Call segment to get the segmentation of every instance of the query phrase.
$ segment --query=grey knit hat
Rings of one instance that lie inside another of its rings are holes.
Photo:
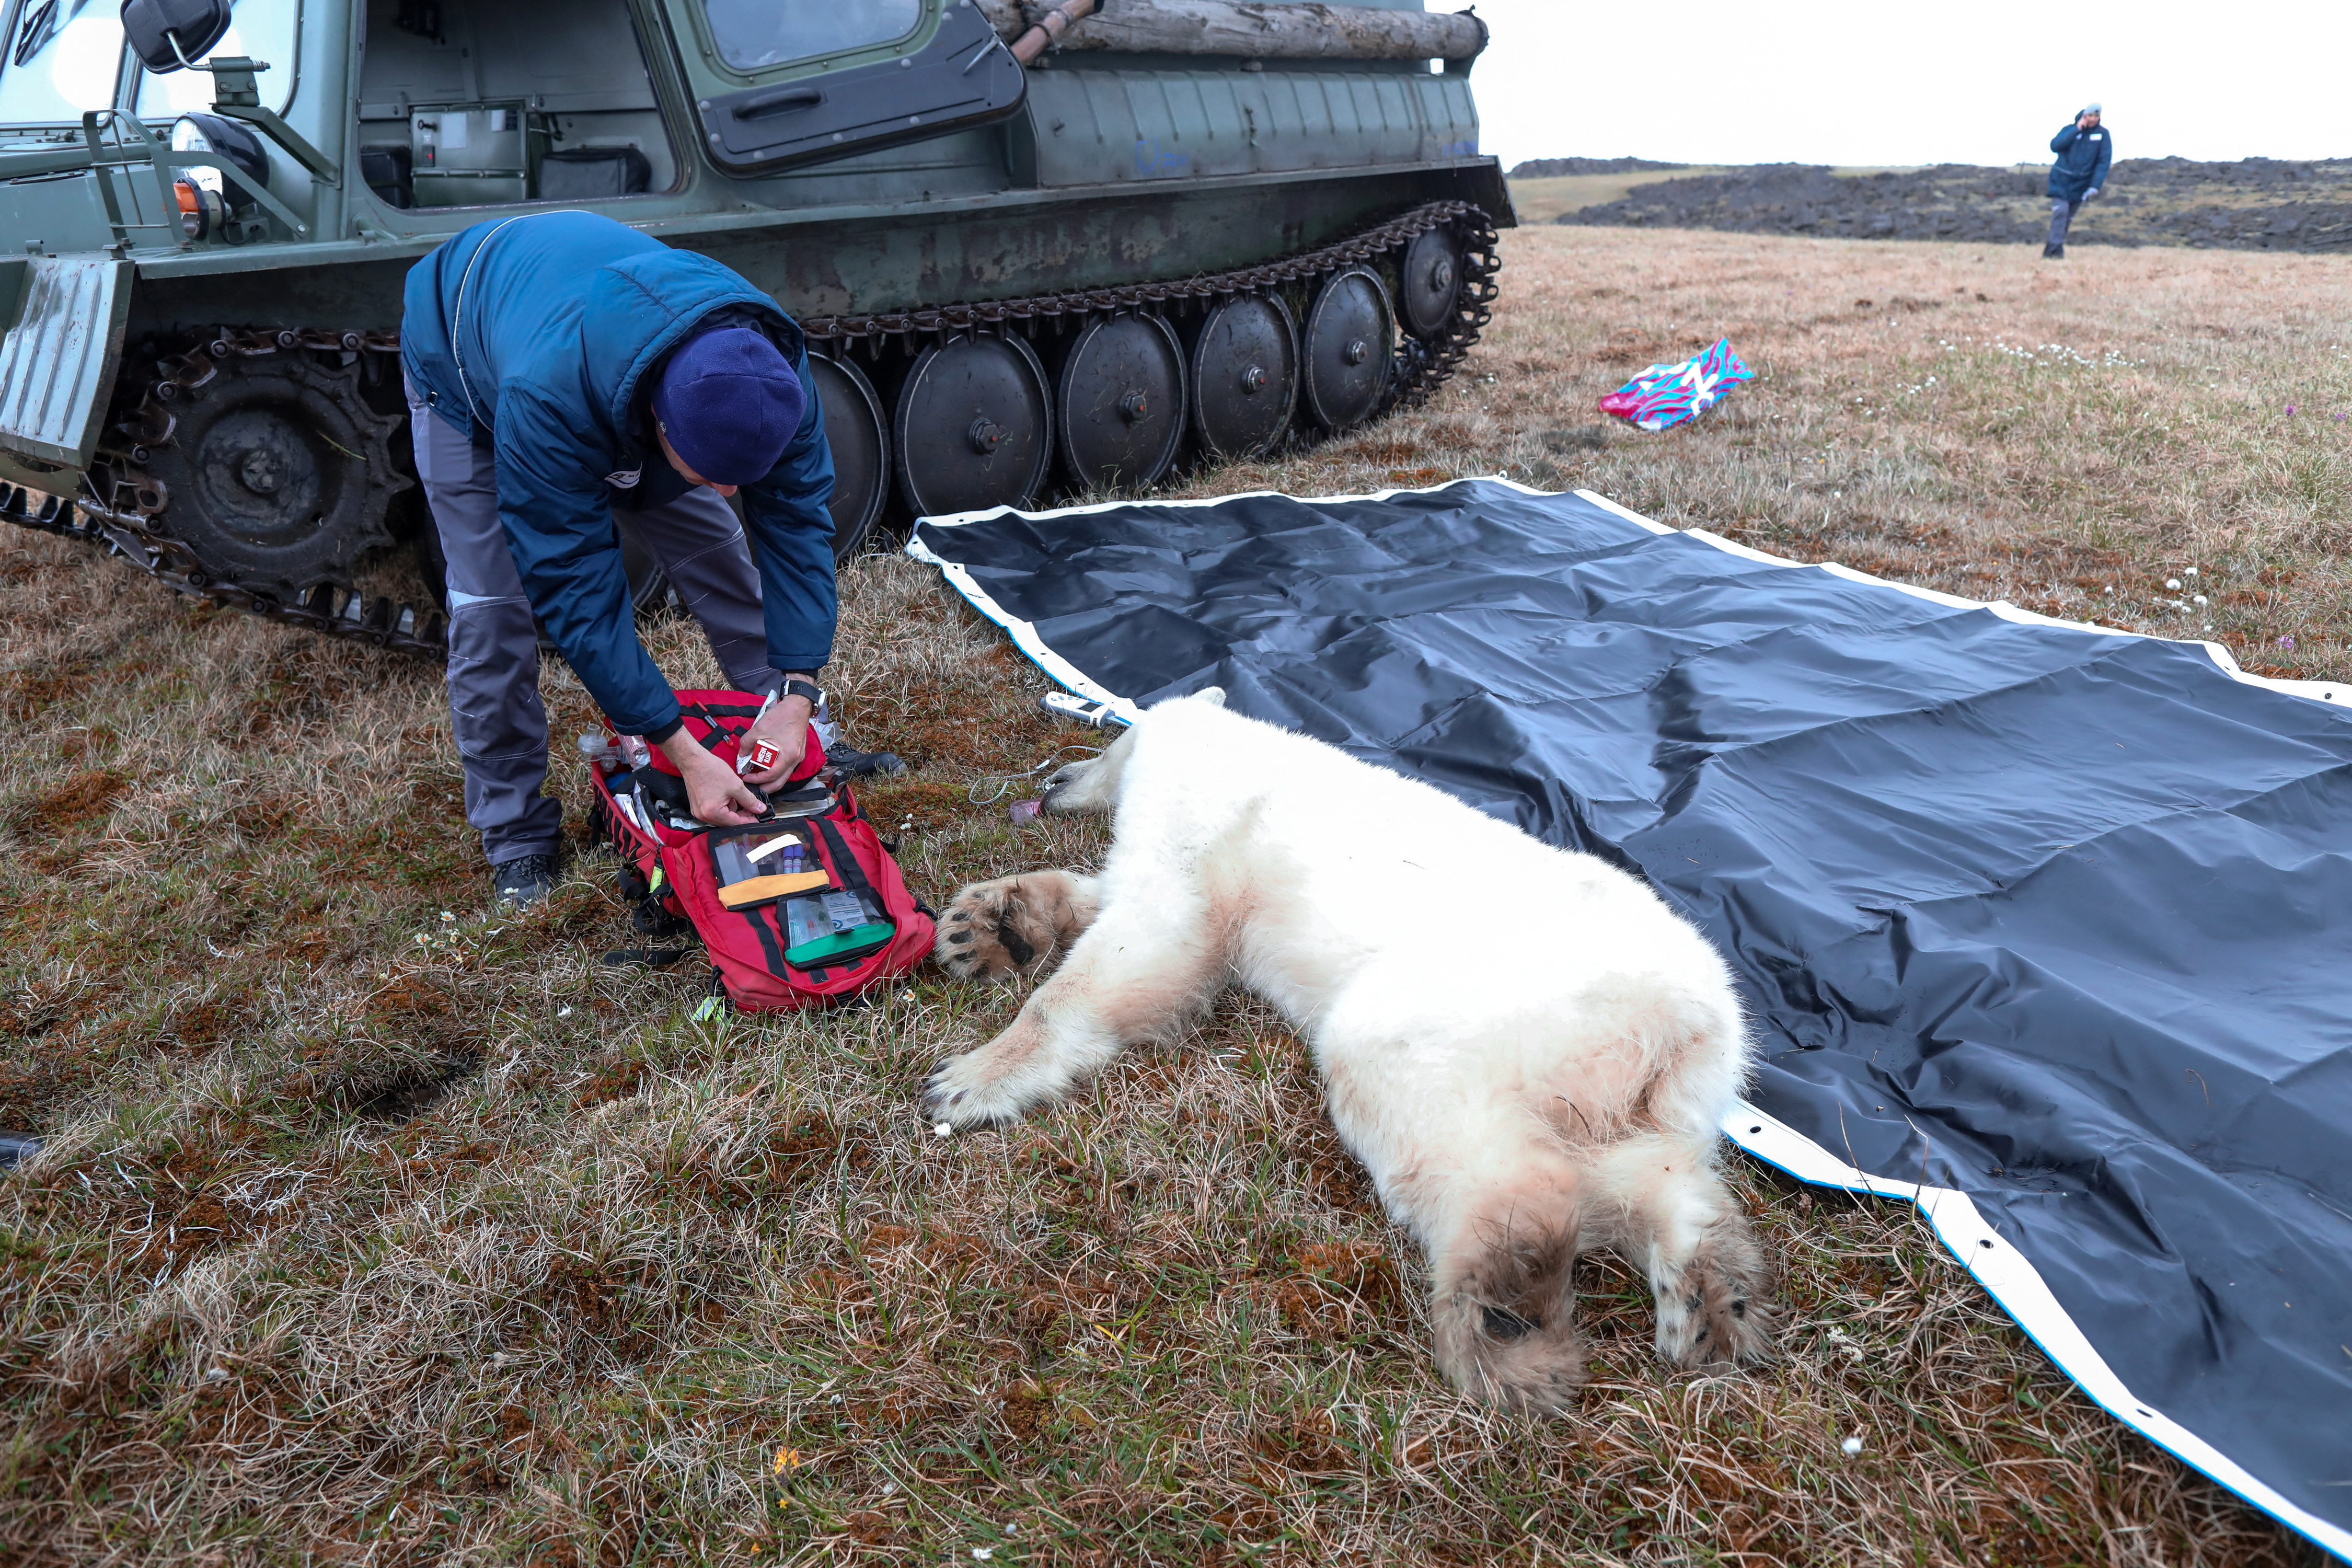
[[[2102,112],[2102,107],[2098,102],[2095,101],[2084,106],[2079,114],[2098,114]]]

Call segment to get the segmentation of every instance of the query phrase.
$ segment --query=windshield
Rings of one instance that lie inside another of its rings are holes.
[[[118,0],[19,0],[10,22],[5,52],[0,55],[0,124],[68,124],[77,122],[85,110],[112,107],[126,54]],[[232,26],[207,58],[244,56],[268,61],[273,68],[259,79],[263,100],[283,110],[293,92],[299,12],[299,0],[245,0],[234,5]],[[207,73],[184,70],[162,76],[142,72],[136,110],[143,118],[163,118],[208,109],[215,98],[213,79]]]
[[[706,14],[720,57],[728,66],[740,72],[755,71],[788,62],[847,52],[897,40],[913,31],[921,17],[921,0],[707,0]]]
[[[58,124],[78,122],[83,110],[111,107],[125,51],[117,0],[21,0],[14,12],[5,55],[0,55],[0,124]]]

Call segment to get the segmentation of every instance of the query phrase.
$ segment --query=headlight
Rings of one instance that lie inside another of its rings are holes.
[[[234,120],[213,114],[189,114],[179,117],[171,128],[170,145],[174,153],[211,154],[226,160],[249,184],[266,188],[269,181],[268,154],[258,136]],[[204,188],[219,191],[222,185],[218,175],[209,169],[188,170],[189,177]]]

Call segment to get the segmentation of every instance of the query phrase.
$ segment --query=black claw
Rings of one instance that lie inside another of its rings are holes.
[[[1488,1305],[1482,1308],[1484,1327],[1489,1335],[1503,1342],[1515,1341],[1540,1327],[1540,1321],[1529,1321],[1504,1308]]]
[[[1730,1311],[1735,1318],[1744,1319],[1748,1304],[1744,1300],[1736,1300],[1730,1303]]]

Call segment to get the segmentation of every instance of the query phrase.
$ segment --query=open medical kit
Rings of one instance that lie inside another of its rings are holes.
[[[592,826],[620,851],[622,891],[636,905],[638,928],[656,935],[690,924],[709,955],[716,987],[745,1012],[790,1010],[847,996],[915,968],[932,948],[933,923],[929,911],[909,893],[888,847],[859,811],[850,784],[827,767],[824,746],[813,728],[803,761],[791,780],[763,793],[769,814],[756,822],[713,827],[690,816],[684,781],[662,754],[634,736],[582,737],[596,791]],[[687,733],[730,766],[737,766],[739,743],[763,707],[756,696],[728,690],[679,691]]]

